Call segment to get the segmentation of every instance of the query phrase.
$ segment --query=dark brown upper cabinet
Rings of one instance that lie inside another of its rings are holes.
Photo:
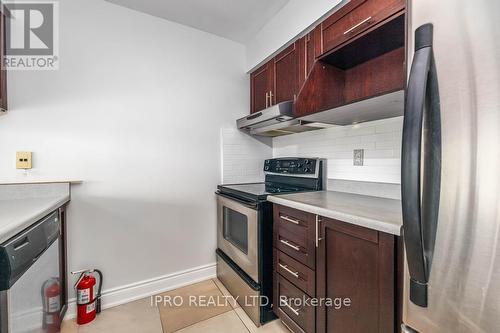
[[[274,83],[273,96],[272,100],[274,105],[275,104],[286,101],[295,100],[299,87],[299,59],[298,42],[295,42],[278,54],[274,59]]]
[[[299,56],[299,87],[301,87],[305,82],[310,74],[317,59],[322,49],[321,40],[321,27],[318,26],[313,30],[297,41]]]
[[[322,47],[322,54],[332,50],[356,36],[383,21],[394,14],[399,12],[405,8],[405,0],[352,0],[321,23]]]
[[[405,86],[406,62],[405,0],[351,0],[308,33],[287,47],[267,63],[251,74],[251,112],[256,112],[277,103],[289,100],[294,100],[294,115],[306,121],[325,122],[338,125],[342,125],[391,117],[402,115],[403,109],[394,107],[386,113],[375,112],[364,114],[353,113],[340,118],[331,117],[331,110],[353,103],[389,94],[393,102],[403,101],[401,92]],[[380,98],[377,103],[384,104],[386,99]],[[328,112],[328,116],[321,115],[323,111]]]
[[[273,66],[274,60],[271,60],[259,68],[255,71],[251,73],[251,113],[254,113],[264,109],[270,106],[270,95],[272,91],[273,87]]]
[[[5,33],[5,17],[3,13],[0,16],[0,62],[1,66],[0,75],[0,112],[5,112],[7,109],[7,72],[4,66],[4,61],[6,46],[5,47],[6,42]]]
[[[311,73],[300,91],[295,104],[295,115],[300,117],[309,115],[366,99],[394,92],[404,89],[406,68],[405,63],[406,56],[405,51],[405,14],[403,10],[396,15],[390,17],[353,38],[341,46],[321,55],[314,64]]]
[[[301,46],[298,40],[286,48],[272,59],[256,70],[251,73],[251,113],[257,112],[278,103],[295,99],[299,89],[301,82],[299,66],[299,57]]]

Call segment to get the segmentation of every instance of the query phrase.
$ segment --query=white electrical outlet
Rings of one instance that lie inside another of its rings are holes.
[[[363,166],[364,160],[364,149],[355,149],[353,155],[353,165],[356,166]]]

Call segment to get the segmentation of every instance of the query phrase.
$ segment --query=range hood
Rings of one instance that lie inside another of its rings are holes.
[[[280,103],[258,112],[237,120],[237,127],[248,132],[252,135],[273,137],[321,129],[334,126],[343,126],[370,121],[401,116],[404,114],[404,90],[399,90],[394,92],[389,93],[322,111],[298,118],[293,118],[293,102],[289,101]]]
[[[331,125],[320,124],[313,121],[300,120],[293,117],[293,101],[285,101],[258,112],[237,120],[237,127],[248,132],[252,135],[272,137],[297,133],[320,129],[318,128],[330,127]]]
[[[237,119],[237,128],[250,131],[253,129],[278,124],[293,119],[293,101],[286,101],[274,105],[261,111],[251,114],[243,118]]]

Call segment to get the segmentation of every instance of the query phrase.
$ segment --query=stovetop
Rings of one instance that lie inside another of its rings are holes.
[[[317,159],[297,158],[279,158],[273,159],[265,160],[263,169],[266,174],[264,182],[218,185],[218,192],[223,195],[236,197],[243,200],[255,202],[258,201],[265,201],[268,195],[284,194],[287,193],[322,190],[322,162]]]
[[[221,193],[235,196],[242,197],[248,200],[257,201],[266,200],[267,195],[280,194],[291,193],[293,192],[310,191],[310,189],[298,187],[293,187],[288,185],[265,182],[260,183],[251,183],[237,184],[219,185],[218,188]]]
[[[291,187],[286,185],[280,184],[268,183],[262,182],[264,183],[254,183],[240,184],[226,185],[222,185],[223,188],[239,191],[259,196],[262,195],[266,195],[280,193],[295,192],[305,190],[297,187]]]

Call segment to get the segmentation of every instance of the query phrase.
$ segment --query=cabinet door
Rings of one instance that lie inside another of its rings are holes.
[[[312,31],[303,37],[297,42],[298,46],[299,58],[299,84],[298,91],[299,91],[309,75],[312,70],[313,66],[316,61],[318,49],[321,49],[321,46],[317,44],[320,43],[321,35],[321,31],[319,31],[319,36],[316,30],[320,30],[316,28],[314,31]]]
[[[405,0],[352,0],[339,10],[333,14],[322,23],[323,52],[326,52],[336,47],[389,17],[395,13],[405,8]]]
[[[334,306],[322,306],[318,308],[317,318],[318,332],[380,333],[394,332],[394,236],[330,219],[322,218],[320,228],[322,240],[318,249],[317,264],[317,298],[330,298],[334,300]]]
[[[314,32],[311,32],[305,36],[305,65],[306,77],[309,75],[316,60],[315,53],[315,36]]]
[[[294,332],[315,333],[315,308],[311,303],[311,299],[308,295],[304,293],[294,285],[280,275],[278,273],[275,277],[275,299],[274,304],[276,313],[290,328]]]
[[[268,97],[269,92],[273,89],[273,78],[272,80],[273,73],[273,66],[274,60],[271,60],[255,71],[251,75],[251,113],[257,112],[264,109],[270,105],[270,100]]]
[[[299,63],[298,42],[295,42],[277,55],[274,59],[274,88],[272,93],[273,95],[273,105],[284,101],[295,100],[299,87]]]

